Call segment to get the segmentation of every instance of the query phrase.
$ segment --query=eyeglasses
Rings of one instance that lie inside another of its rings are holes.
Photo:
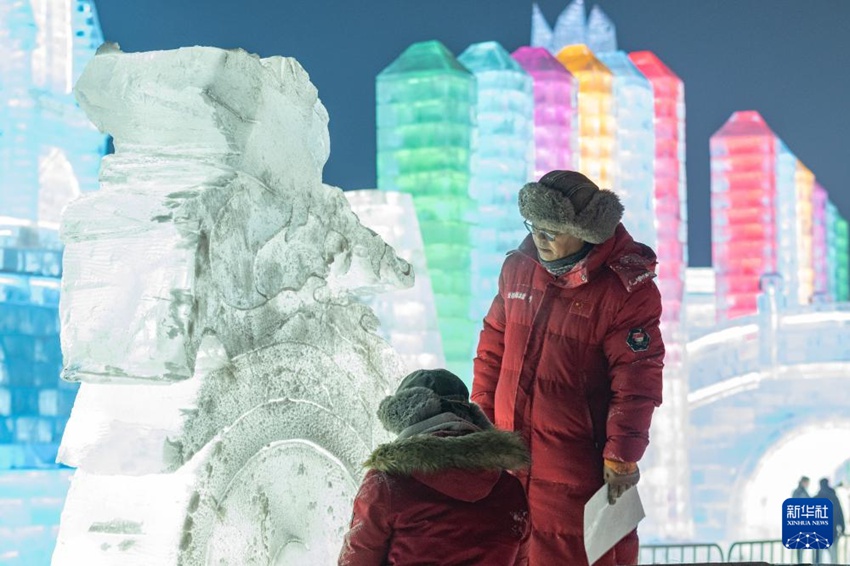
[[[558,236],[562,234],[561,232],[556,232],[548,230],[537,228],[528,221],[526,219],[523,223],[529,232],[533,234],[536,234],[543,238],[547,241],[551,242],[555,240]]]

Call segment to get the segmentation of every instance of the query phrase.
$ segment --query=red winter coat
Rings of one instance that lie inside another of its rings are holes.
[[[375,452],[368,463],[372,468],[367,472],[355,500],[351,525],[339,558],[339,566],[373,566],[476,565],[501,566],[527,565],[527,545],[529,533],[528,506],[523,486],[519,480],[505,471],[506,467],[525,467],[528,460],[527,449],[516,435],[493,429],[454,437],[418,435],[381,446]]]
[[[474,366],[472,398],[500,429],[519,431],[528,443],[533,463],[525,480],[531,510],[532,532],[529,558],[532,565],[567,564],[578,566],[587,563],[583,543],[583,508],[589,497],[603,485],[603,458],[624,462],[638,462],[646,449],[652,412],[661,402],[664,347],[659,329],[661,299],[654,281],[655,254],[647,247],[635,242],[620,223],[613,237],[597,246],[569,272],[556,278],[541,266],[530,235],[505,261],[499,281],[499,291],[484,322]],[[637,537],[635,532],[595,564],[629,564],[637,561]]]

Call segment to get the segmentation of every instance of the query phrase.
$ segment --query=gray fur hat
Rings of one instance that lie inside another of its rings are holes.
[[[537,182],[526,183],[519,192],[519,209],[522,216],[538,227],[568,233],[589,243],[598,244],[612,237],[622,217],[624,210],[619,198],[614,192],[600,188],[584,175],[576,171],[556,170],[546,174]]]
[[[443,369],[415,370],[403,379],[395,394],[384,398],[380,403],[377,414],[385,429],[398,435],[406,428],[442,413],[451,412],[483,429],[493,427],[477,406],[469,401],[469,392],[463,381],[450,371]]]

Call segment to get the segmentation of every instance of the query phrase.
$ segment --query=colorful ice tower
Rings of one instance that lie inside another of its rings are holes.
[[[813,243],[812,247],[814,275],[814,296],[818,302],[828,302],[832,300],[829,294],[829,269],[827,245],[827,204],[828,196],[827,192],[817,181],[814,186],[812,201],[812,225]]]
[[[623,220],[630,233],[635,239],[656,249],[658,241],[655,208],[655,138],[654,119],[655,111],[652,84],[634,65],[622,50],[598,54],[599,59],[613,74],[613,90],[616,131],[616,142],[614,160],[618,167],[617,184],[612,187],[619,195],[623,202],[625,210]]]
[[[578,101],[579,153],[578,169],[603,188],[613,188],[617,181],[614,161],[616,126],[612,94],[613,76],[610,70],[583,44],[565,46],[557,53],[556,58],[579,82]]]
[[[71,472],[55,465],[57,450],[76,395],[77,385],[61,381],[62,357],[60,348],[58,306],[63,251],[57,230],[62,208],[80,193],[96,189],[100,159],[106,149],[106,138],[92,126],[71,95],[73,83],[102,40],[93,3],[87,0],[26,2],[0,0],[0,173],[0,561],[8,557],[22,564],[48,564]]]
[[[796,229],[797,235],[797,255],[799,259],[799,285],[797,301],[800,305],[805,305],[810,303],[814,294],[813,235],[813,194],[815,182],[815,175],[802,163],[797,159],[795,174],[797,221]]]
[[[716,309],[719,322],[756,313],[760,279],[763,275],[777,273],[777,155],[778,139],[757,111],[742,111],[733,113],[729,120],[710,138],[711,170],[712,256],[716,279]]]
[[[848,223],[840,214],[834,204],[828,201],[827,206],[827,252],[829,267],[829,293],[836,302],[845,302],[850,300],[850,235],[848,235]]]
[[[536,180],[551,170],[566,169],[575,169],[578,162],[578,82],[546,49],[539,47],[520,47],[511,55],[532,78],[534,97],[534,133],[535,155],[533,179]]]
[[[498,280],[506,252],[517,247],[527,233],[518,210],[518,193],[523,184],[533,175],[534,161],[534,95],[532,78],[497,41],[471,45],[457,59],[474,74],[477,82],[476,126],[477,134],[471,158],[470,194],[476,203],[472,241],[472,284],[474,291],[471,316],[474,321],[483,319],[498,291]]]
[[[800,278],[801,268],[799,251],[800,231],[800,207],[798,206],[797,177],[797,159],[782,140],[777,138],[775,164],[776,207],[777,271],[782,277],[782,306],[792,306],[798,304],[800,292]]]
[[[471,148],[475,119],[476,89],[474,76],[438,40],[412,44],[377,76],[377,177],[379,190],[405,192],[412,195],[424,243],[426,259],[434,293],[447,367],[467,381],[471,382],[473,353],[480,323],[470,318],[471,288],[471,224],[475,204],[469,194]]]
[[[687,200],[685,166],[685,111],[683,82],[653,52],[643,51],[629,54],[628,59],[650,83],[653,97],[651,126],[654,136],[652,147],[653,187],[650,192],[653,201],[655,234],[654,247],[658,257],[657,282],[664,305],[661,322],[667,352],[665,358],[665,403],[654,420],[651,434],[656,440],[649,453],[659,452],[655,459],[650,482],[663,488],[652,494],[657,498],[654,502],[657,528],[663,538],[681,539],[690,537],[693,526],[690,510],[690,476],[678,470],[690,470],[687,435],[679,423],[688,421],[688,366],[685,347],[687,341],[684,302],[685,273],[687,264]]]
[[[684,295],[685,272],[687,265],[687,201],[685,155],[685,115],[684,86],[680,78],[674,73],[651,51],[631,52],[628,57],[650,82],[654,93],[654,121],[655,143],[654,178],[655,220],[657,231],[658,278],[665,309],[663,320],[669,322],[677,319],[684,326],[682,303]],[[676,341],[684,342],[684,336],[675,336]]]

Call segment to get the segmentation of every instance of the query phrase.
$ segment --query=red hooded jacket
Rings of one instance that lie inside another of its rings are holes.
[[[587,564],[583,544],[583,508],[589,497],[603,485],[603,458],[623,462],[637,462],[646,450],[652,412],[661,402],[664,347],[659,328],[661,298],[653,279],[656,256],[647,246],[635,242],[620,223],[613,237],[598,245],[568,273],[555,278],[540,263],[530,235],[505,261],[499,281],[499,291],[484,322],[474,366],[474,378],[471,398],[499,428],[520,432],[529,445],[532,463],[525,480],[531,509],[532,533],[529,558],[531,564]],[[616,559],[612,550],[596,564],[626,564],[637,560],[636,535]]]
[[[528,454],[523,442],[516,435],[492,429],[459,436],[416,435],[383,445],[377,449],[367,463],[370,467],[355,498],[352,521],[339,558],[339,566],[399,566],[452,565],[527,566],[527,544],[530,529],[526,496],[521,482],[505,469],[527,466]]]

